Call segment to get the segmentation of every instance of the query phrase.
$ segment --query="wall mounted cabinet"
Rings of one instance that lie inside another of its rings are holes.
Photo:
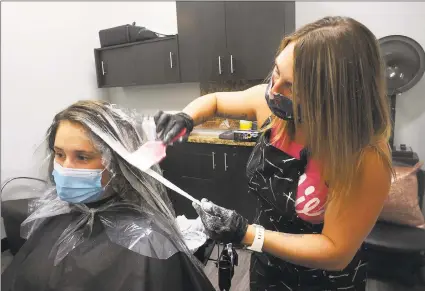
[[[277,49],[283,36],[293,32],[295,28],[295,3],[278,1],[273,2],[263,1],[231,1],[227,2],[221,1],[207,2],[177,1],[177,14],[182,82],[233,80],[250,80],[266,78],[272,68]]]
[[[132,43],[108,47],[94,50],[98,85],[99,88],[110,87],[119,87],[139,85],[159,84],[176,83],[180,81],[178,50],[177,36],[171,36],[142,42]]]
[[[224,70],[227,65],[225,62],[225,56],[227,56],[225,26],[225,16],[224,12],[225,6],[224,2],[218,1],[208,1],[180,2],[176,2],[179,39],[179,46],[181,66],[182,82],[216,81],[225,78]]]
[[[95,49],[95,57],[98,82],[98,87],[119,87],[139,85],[162,84],[182,82],[198,82],[240,80],[252,80],[265,79],[271,71],[279,44],[283,36],[293,32],[295,28],[295,2],[274,1],[176,1],[177,14],[178,36],[165,37],[141,42]]]

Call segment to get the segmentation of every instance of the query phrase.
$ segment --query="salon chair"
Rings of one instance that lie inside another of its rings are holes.
[[[25,242],[25,239],[21,238],[20,231],[20,225],[28,216],[28,205],[30,201],[38,198],[46,184],[46,181],[41,179],[30,177],[15,177],[17,178],[12,178],[3,183],[1,187],[1,214],[3,219],[5,234],[6,232],[6,238],[2,240],[2,244],[6,244],[12,255],[16,254]]]
[[[373,229],[365,241],[366,253],[369,261],[368,268],[368,276],[375,279],[387,281],[396,281],[407,286],[412,287],[416,285],[425,286],[425,229],[416,228],[408,226],[404,226],[386,222],[378,221]],[[420,170],[416,173],[418,180],[418,191],[419,201],[422,212],[425,216],[425,203],[424,199],[425,193],[425,170]]]

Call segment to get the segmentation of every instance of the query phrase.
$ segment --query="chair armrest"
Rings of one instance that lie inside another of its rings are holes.
[[[396,252],[418,252],[425,251],[425,229],[417,228],[406,226],[398,225],[386,222],[380,222],[378,221],[373,229],[365,241],[367,247],[375,248],[384,249]]]

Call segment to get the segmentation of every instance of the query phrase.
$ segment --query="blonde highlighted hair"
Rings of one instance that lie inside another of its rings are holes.
[[[386,149],[391,132],[390,110],[386,89],[383,64],[378,41],[370,30],[354,19],[343,17],[327,17],[306,25],[283,39],[279,48],[278,54],[290,43],[294,42],[293,92],[294,120],[298,120],[298,110],[294,110],[300,103],[301,111],[301,123],[294,121],[284,121],[275,117],[270,125],[276,129],[276,139],[294,139],[295,131],[301,129],[312,158],[320,162],[322,178],[329,183],[330,188],[328,201],[334,198],[342,197],[351,191],[352,183],[357,179],[366,148],[371,148],[380,156],[387,167],[392,171],[390,151]]]

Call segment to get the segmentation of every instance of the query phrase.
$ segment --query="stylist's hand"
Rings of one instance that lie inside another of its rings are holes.
[[[248,221],[234,210],[229,210],[214,204],[206,199],[201,199],[201,206],[195,203],[192,204],[201,219],[208,234],[212,239],[226,243],[240,243],[245,236],[248,226]]]
[[[194,122],[192,118],[188,115],[182,112],[176,114],[172,114],[164,113],[163,111],[159,111],[154,117],[154,119],[156,126],[156,133],[161,135],[157,136],[166,144],[168,144],[176,137],[181,133],[183,129],[186,129],[186,135],[182,138],[187,138],[192,130],[194,126]]]

